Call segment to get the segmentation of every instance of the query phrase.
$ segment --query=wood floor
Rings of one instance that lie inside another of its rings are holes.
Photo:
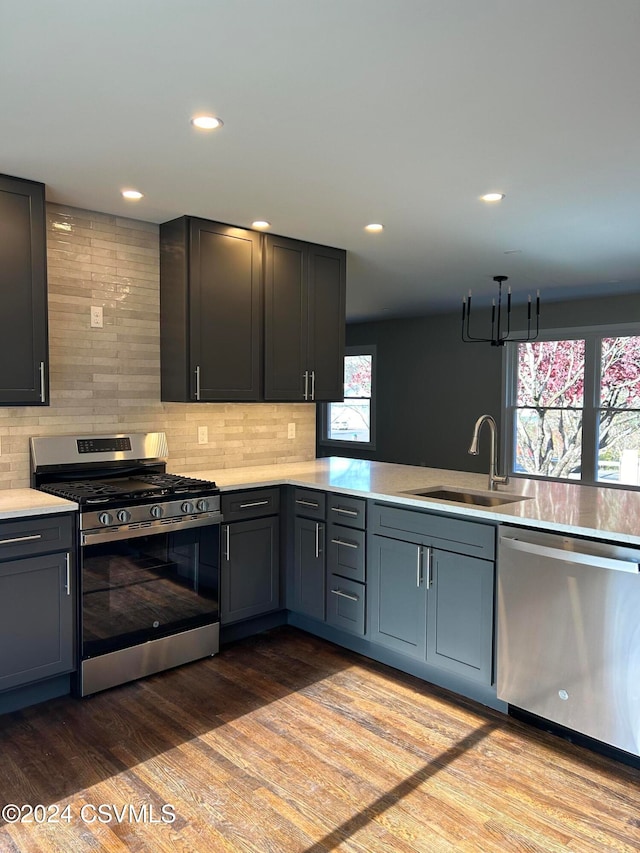
[[[95,851],[310,853],[332,850],[365,853],[436,853],[440,851],[569,851],[595,853],[640,850],[640,772],[566,742],[290,628],[281,628],[225,649],[221,655],[81,700],[64,698],[0,718],[0,803],[46,807],[22,812],[23,822],[10,823],[11,809],[0,823],[0,853],[20,851]]]

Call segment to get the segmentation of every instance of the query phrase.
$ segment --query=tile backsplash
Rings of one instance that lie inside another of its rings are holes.
[[[165,430],[169,442],[169,471],[186,472],[315,459],[315,406],[311,404],[230,403],[208,404],[161,403],[160,398],[159,289],[159,228],[154,224],[47,203],[47,249],[49,301],[50,407],[0,407],[0,488],[18,488],[30,485],[28,436],[81,433],[86,435],[130,431]],[[90,328],[91,306],[103,307],[103,328]],[[198,444],[198,430],[202,425],[207,427],[208,443]],[[295,439],[287,438],[289,423],[295,423]]]

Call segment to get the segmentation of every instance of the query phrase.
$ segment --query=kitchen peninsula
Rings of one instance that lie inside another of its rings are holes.
[[[496,493],[523,496],[527,498],[491,508],[418,497],[410,492],[445,486],[481,492],[487,491],[487,475],[339,457],[330,457],[307,462],[228,469],[190,471],[187,475],[215,479],[222,491],[289,485],[340,493],[394,503],[409,507],[496,522],[505,522],[563,533],[586,536],[640,546],[640,492],[614,488],[590,486],[513,477],[508,486],[502,486]]]

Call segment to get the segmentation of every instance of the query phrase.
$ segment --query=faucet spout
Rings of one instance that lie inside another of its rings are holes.
[[[507,484],[509,481],[508,475],[502,476],[498,474],[498,456],[497,425],[495,420],[490,414],[480,415],[475,424],[472,439],[468,452],[471,455],[478,455],[479,451],[479,437],[482,426],[487,423],[490,430],[490,463],[488,487],[491,490],[495,490],[498,484]]]

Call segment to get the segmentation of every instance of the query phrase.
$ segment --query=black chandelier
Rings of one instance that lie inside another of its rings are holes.
[[[489,343],[493,346],[503,346],[508,342],[526,342],[535,340],[539,333],[540,295],[537,290],[535,309],[535,330],[532,330],[532,299],[530,294],[528,298],[527,319],[527,331],[526,336],[510,337],[511,299],[511,289],[509,285],[507,293],[506,325],[503,325],[504,321],[502,315],[502,283],[508,280],[507,276],[499,275],[492,278],[498,285],[498,297],[492,301],[491,329],[491,337],[474,337],[470,333],[471,299],[471,289],[467,297],[463,297],[462,310],[462,342],[482,342]]]

